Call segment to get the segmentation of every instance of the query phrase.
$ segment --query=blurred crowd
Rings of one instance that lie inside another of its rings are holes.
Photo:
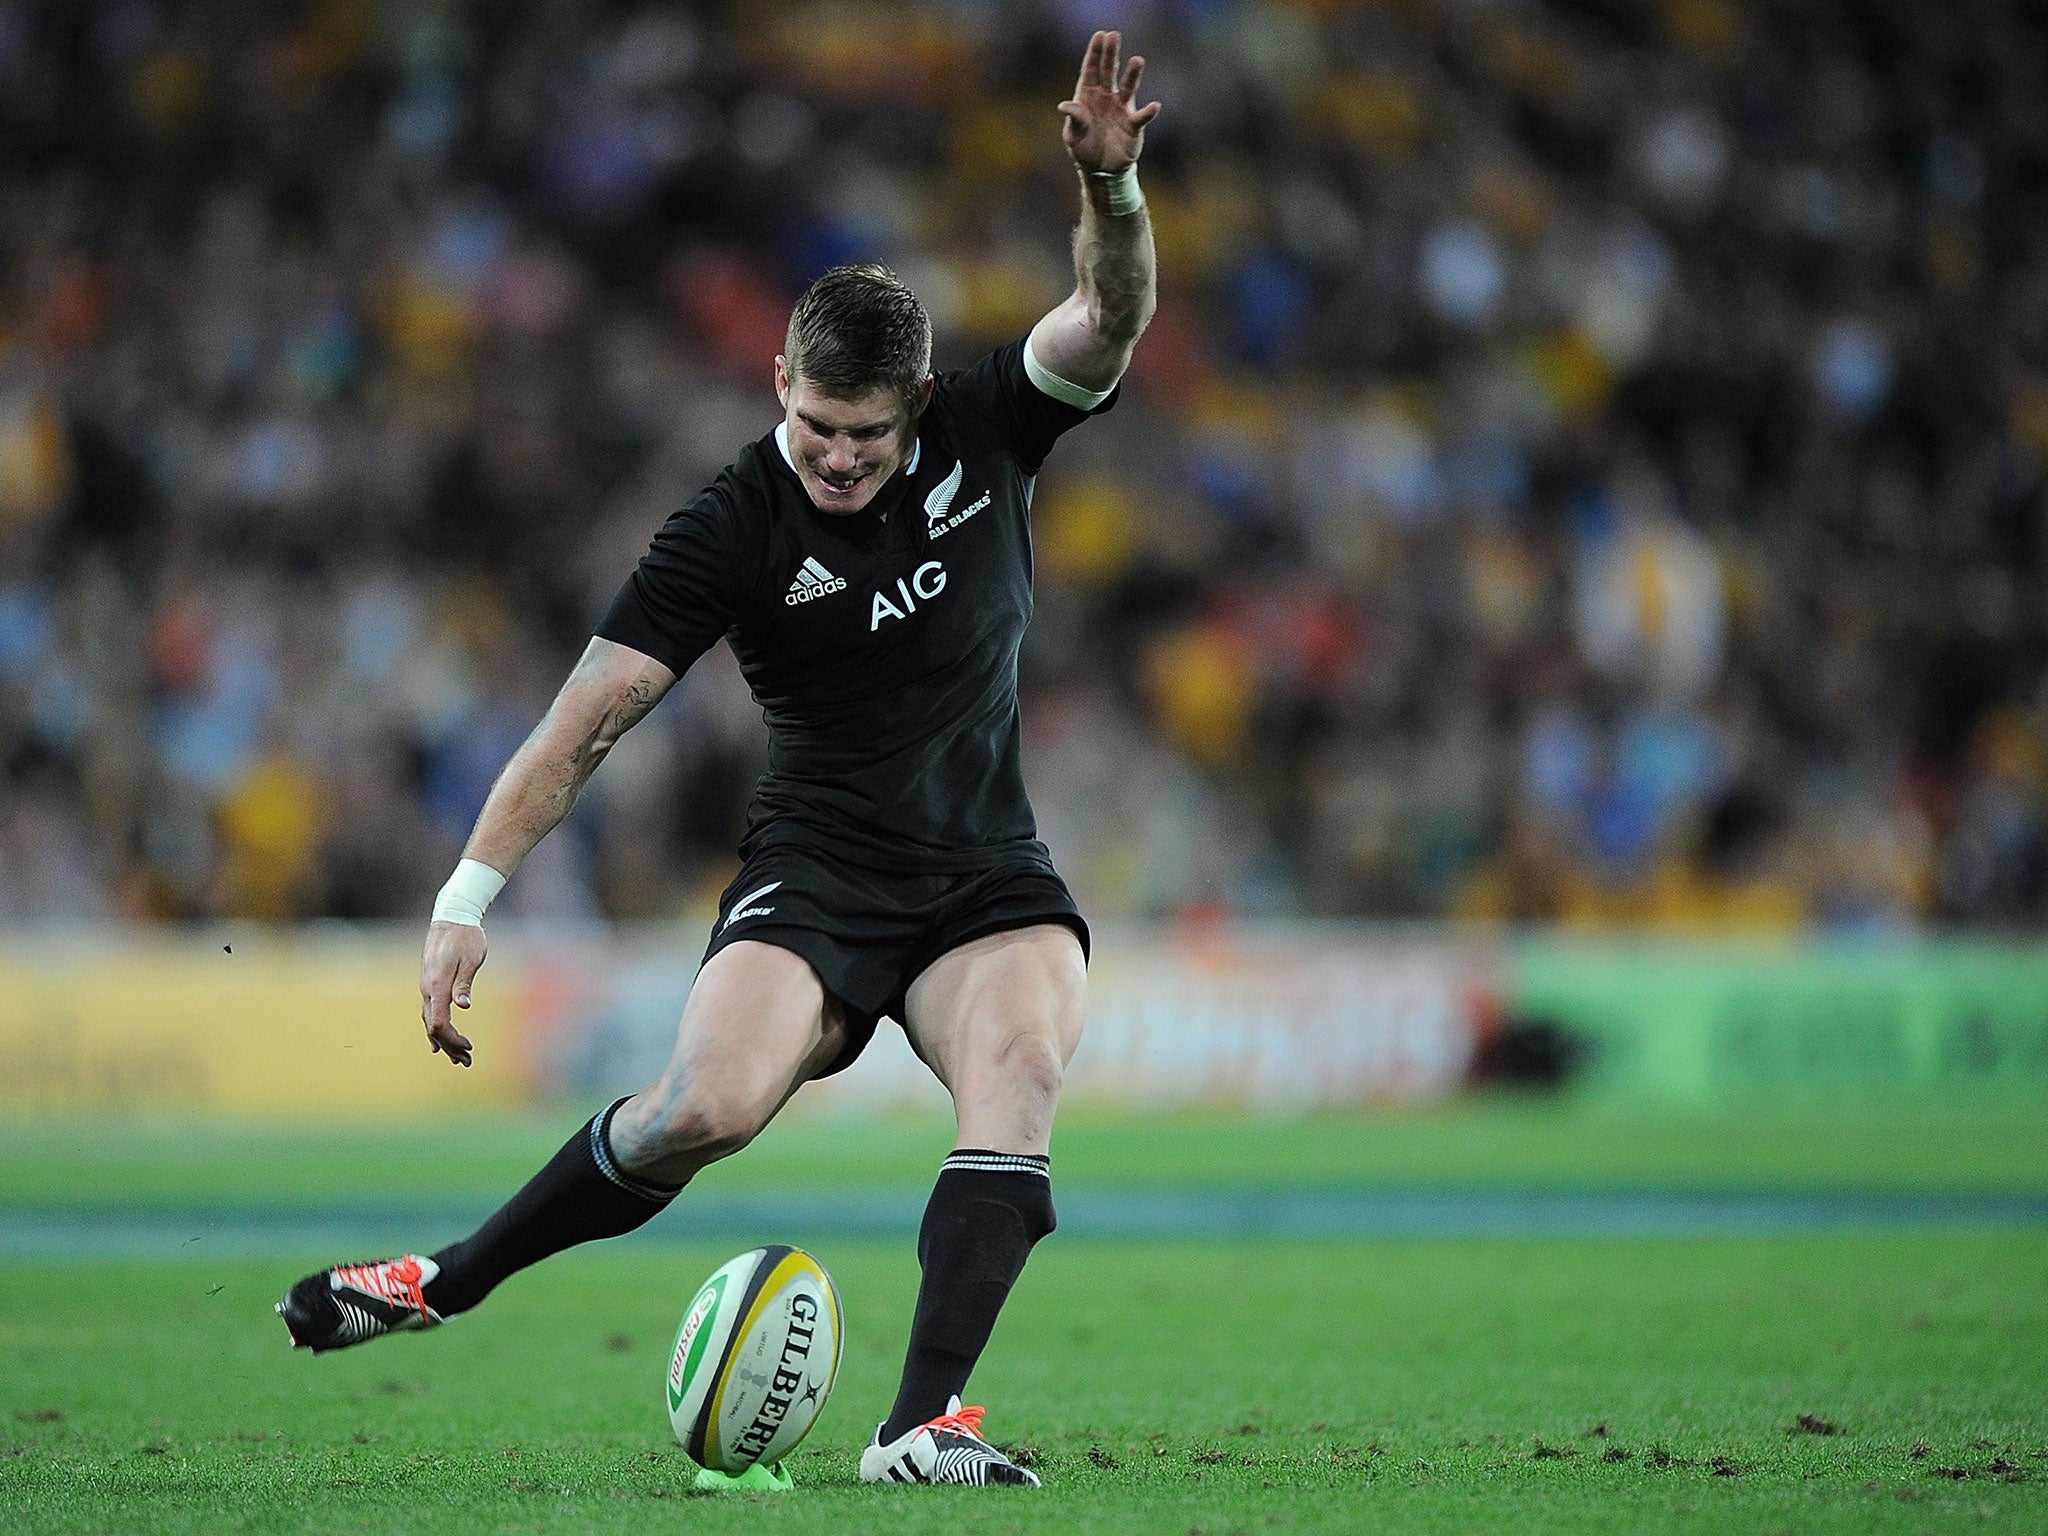
[[[927,4],[19,0],[0,9],[0,921],[421,916],[499,767],[538,716],[654,527],[776,416],[769,369],[793,295],[836,260],[885,260],[926,298],[944,367],[1018,334],[1068,289],[1075,192],[1056,118],[1091,26],[1120,25],[1164,106],[1141,167],[1161,253],[1161,308],[1118,410],[1059,449],[1037,496],[1039,611],[1024,660],[1028,763],[1043,830],[1088,911],[1421,917],[1689,929],[2040,927],[2047,912],[2048,22],[2018,0],[1319,0],[927,0]],[[674,914],[727,878],[763,727],[722,647],[626,740],[500,906],[552,919]]]

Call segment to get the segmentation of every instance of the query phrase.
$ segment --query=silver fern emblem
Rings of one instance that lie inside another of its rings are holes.
[[[963,463],[957,460],[955,466],[945,480],[927,496],[925,506],[929,526],[935,527],[943,522],[949,514],[952,503],[961,485],[963,476]]]

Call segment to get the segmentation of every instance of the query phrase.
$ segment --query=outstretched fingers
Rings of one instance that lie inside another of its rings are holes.
[[[1118,97],[1130,115],[1130,123],[1135,128],[1143,128],[1159,114],[1161,103],[1155,101],[1141,108],[1134,106],[1145,64],[1143,56],[1133,56],[1125,70],[1117,92]]]
[[[1091,37],[1080,72],[1075,95],[1078,99],[1091,90],[1114,90],[1119,71],[1120,34],[1112,31],[1097,31]]]
[[[1084,169],[1102,169],[1098,162],[1106,152],[1112,160],[1121,160],[1125,138],[1139,133],[1159,114],[1160,104],[1134,105],[1146,62],[1140,55],[1122,62],[1120,33],[1102,30],[1091,35],[1073,98],[1059,103],[1057,109],[1063,118],[1062,137]]]

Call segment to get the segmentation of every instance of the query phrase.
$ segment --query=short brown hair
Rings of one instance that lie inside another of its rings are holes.
[[[882,386],[913,406],[931,369],[932,331],[930,318],[915,294],[890,270],[878,264],[836,266],[819,277],[800,297],[790,317],[785,344],[786,371],[831,394],[851,398]]]

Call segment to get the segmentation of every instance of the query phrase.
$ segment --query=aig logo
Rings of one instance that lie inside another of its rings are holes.
[[[919,600],[929,601],[937,597],[947,586],[947,574],[940,561],[932,560],[920,565],[907,579],[899,577],[895,584],[895,597],[900,600],[900,606],[885,589],[874,594],[871,610],[871,633],[875,632],[884,619],[902,619],[917,611]]]

